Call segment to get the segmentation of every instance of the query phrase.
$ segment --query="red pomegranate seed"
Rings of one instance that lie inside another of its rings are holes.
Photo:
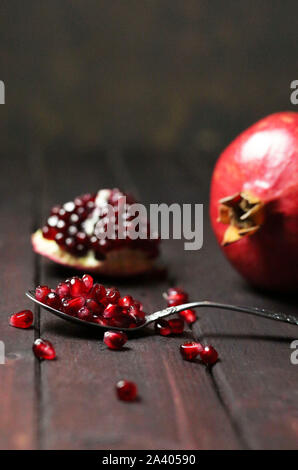
[[[145,319],[145,312],[142,311],[137,309],[133,304],[129,309],[128,314],[132,321],[138,324],[144,323]],[[125,313],[125,308],[124,310],[124,315]]]
[[[79,231],[76,236],[77,241],[80,243],[85,244],[87,241],[88,236],[87,235],[85,232]]]
[[[32,325],[33,321],[33,315],[32,311],[28,310],[24,310],[19,312],[18,312],[11,315],[9,324],[14,327],[21,328],[23,329],[28,328]]]
[[[197,319],[197,317],[195,311],[191,309],[187,309],[179,313],[179,314],[184,321],[189,324],[193,324]]]
[[[71,213],[75,210],[75,205],[73,201],[72,201],[65,203],[63,206],[63,208],[66,212]]]
[[[168,321],[162,319],[155,321],[155,331],[159,334],[163,336],[169,336],[172,332],[171,328]]]
[[[85,298],[83,297],[76,297],[74,298],[68,299],[64,299],[63,302],[64,312],[70,315],[73,315],[77,313],[85,304]]]
[[[127,295],[119,299],[118,304],[119,306],[124,307],[129,307],[134,304],[134,301],[132,297],[133,296]]]
[[[89,321],[91,319],[91,315],[92,315],[90,310],[85,306],[81,308],[80,308],[77,314],[77,317],[82,320],[87,321]]]
[[[36,357],[40,359],[52,360],[55,359],[56,355],[55,349],[50,341],[41,338],[34,340],[33,347],[33,351]]]
[[[70,288],[69,284],[68,284],[64,282],[60,282],[62,283],[59,283],[56,289],[56,292],[60,299],[70,296]]]
[[[107,319],[105,319],[96,315],[92,315],[91,319],[90,321],[98,324],[105,327],[109,326],[109,320]]]
[[[97,284],[94,284],[91,290],[90,294],[94,300],[96,300],[99,302],[103,302],[101,301],[105,298],[106,292],[106,290],[104,286],[96,283]]]
[[[184,330],[184,322],[182,319],[178,318],[176,318],[168,320],[168,323],[172,334],[182,334]]]
[[[55,236],[55,241],[59,246],[64,247],[65,243],[65,236],[62,232],[58,232]]]
[[[51,290],[48,286],[42,285],[44,286],[37,286],[35,290],[35,296],[36,300],[41,301],[39,302],[44,302],[47,296],[51,291]]]
[[[203,362],[207,365],[213,365],[218,359],[218,354],[214,347],[210,345],[206,345],[200,353],[200,356]]]
[[[114,316],[111,318],[106,319],[108,323],[108,326],[111,326],[119,328],[129,328],[131,324],[132,323],[130,318],[126,315],[119,314],[119,315]]]
[[[178,295],[183,295],[187,297],[188,296],[187,294],[182,288],[178,287],[170,287],[167,291],[167,295],[168,297],[172,297]]]
[[[139,311],[143,311],[143,304],[137,300],[134,300],[133,304]]]
[[[47,226],[52,228],[56,227],[59,220],[57,216],[56,215],[52,215],[52,216],[48,218],[47,222]]]
[[[58,311],[61,307],[61,301],[58,295],[54,292],[50,292],[47,296],[45,300],[45,303],[49,306],[55,309],[58,309]]]
[[[186,342],[180,346],[180,352],[183,358],[183,359],[192,361],[191,360],[195,359],[198,355],[203,349],[203,347],[200,343],[194,342]]]
[[[124,332],[118,331],[120,332],[114,331],[106,331],[104,335],[104,343],[111,349],[118,350],[122,349],[122,348],[127,341],[128,340],[127,336]]]
[[[132,401],[136,400],[137,396],[137,387],[135,383],[125,380],[120,380],[116,385],[116,391],[119,399],[125,401]]]
[[[179,287],[175,287],[173,288],[169,288],[167,292],[167,298],[168,306],[175,306],[180,305],[187,302],[188,300],[188,294],[180,288]]]
[[[87,299],[86,302],[86,307],[90,310],[95,314],[98,315],[102,314],[103,311],[105,306],[101,305],[94,300],[92,299]]]
[[[115,287],[111,287],[106,290],[106,297],[109,302],[109,303],[113,304],[117,304],[120,297],[120,295],[119,291]]]
[[[55,205],[57,206],[53,206],[53,208],[51,210],[51,214],[54,215],[58,215],[59,211],[61,208],[61,206],[59,205]]]
[[[93,284],[93,280],[92,276],[88,275],[89,274],[84,274],[82,278],[83,284],[84,282],[86,292],[89,292],[92,288]]]
[[[57,223],[56,227],[58,232],[60,232],[65,233],[67,229],[68,226],[64,220],[59,220]]]
[[[121,312],[120,308],[117,305],[113,304],[109,303],[111,304],[108,304],[103,313],[103,317],[106,318],[111,318],[116,316],[120,314]]]
[[[71,279],[70,284],[70,293],[72,297],[77,297],[82,295],[85,294],[85,285],[83,281],[80,279],[75,277]]]
[[[44,226],[42,229],[42,233],[44,238],[51,240],[54,240],[55,236],[57,233],[57,229],[52,227]]]

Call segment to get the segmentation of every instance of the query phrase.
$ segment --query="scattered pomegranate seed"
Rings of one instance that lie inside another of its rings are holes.
[[[173,288],[169,288],[166,295],[167,297],[168,306],[177,306],[187,302],[188,300],[188,294],[180,288],[179,287],[175,287]]]
[[[55,359],[56,355],[55,349],[50,341],[41,338],[34,340],[33,347],[33,351],[36,357],[40,359],[52,360]]]
[[[210,345],[206,345],[200,353],[200,356],[203,362],[207,365],[211,365],[215,364],[218,359],[218,354],[214,347]]]
[[[191,361],[197,357],[203,349],[203,347],[200,343],[196,342],[186,342],[180,346],[180,352],[183,358],[183,359]]]
[[[184,330],[184,323],[183,319],[177,318],[172,319],[168,320],[168,323],[170,327],[172,335],[173,334],[182,334]]]
[[[41,302],[45,302],[45,300],[47,296],[51,291],[51,290],[48,286],[42,285],[44,286],[37,286],[35,290],[35,294],[36,300],[40,301]]]
[[[159,334],[163,336],[169,336],[172,332],[172,330],[167,320],[160,319],[155,322],[155,331]]]
[[[155,331],[159,334],[163,336],[168,336],[172,334],[182,334],[184,329],[184,322],[182,319],[178,318],[174,318],[174,319],[167,320],[161,319],[156,321],[155,324]]]
[[[24,329],[28,328],[32,325],[33,321],[33,315],[32,311],[28,310],[25,310],[18,312],[11,315],[9,323],[11,326]]]
[[[119,399],[125,401],[135,401],[137,397],[137,387],[135,383],[125,380],[120,380],[116,385],[116,391]]]
[[[183,318],[184,321],[189,324],[193,324],[197,319],[197,317],[195,311],[191,309],[187,309],[179,313],[180,317]]]
[[[116,350],[120,350],[128,340],[127,336],[124,332],[118,331],[120,332],[114,331],[106,331],[104,335],[104,341],[108,348]]]

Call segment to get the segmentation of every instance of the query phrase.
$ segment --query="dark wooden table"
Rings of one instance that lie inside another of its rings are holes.
[[[290,363],[290,342],[298,337],[297,327],[227,311],[199,310],[199,321],[181,337],[164,338],[151,333],[133,335],[123,353],[107,350],[100,335],[62,321],[39,308],[35,308],[35,328],[25,331],[9,327],[8,318],[11,312],[33,307],[24,294],[27,289],[39,283],[54,285],[70,273],[34,255],[30,245],[30,233],[41,223],[51,206],[86,191],[95,191],[99,188],[118,186],[134,192],[139,199],[147,203],[159,202],[205,203],[204,247],[199,251],[183,251],[183,241],[163,241],[163,259],[169,270],[166,278],[112,282],[123,291],[140,297],[148,313],[163,306],[162,292],[170,285],[182,285],[189,293],[191,299],[208,299],[239,304],[260,306],[292,313],[297,312],[296,299],[269,295],[252,290],[232,269],[221,253],[211,232],[208,219],[208,187],[215,155],[210,157],[208,150],[167,152],[140,148],[119,148],[111,146],[97,150],[76,151],[64,145],[55,144],[43,151],[33,149],[29,154],[3,158],[1,164],[1,256],[0,337],[6,347],[6,364],[0,366],[0,447],[7,449],[273,449],[298,448],[298,367]],[[184,340],[194,337],[212,343],[220,353],[220,360],[210,372],[198,362],[185,362],[180,357],[179,346]],[[122,378],[134,380],[139,386],[140,401],[131,405],[116,400],[114,390],[115,382]],[[31,351],[33,339],[41,336],[48,338],[55,346],[58,357],[54,362],[39,362]],[[112,281],[98,279],[108,284]]]

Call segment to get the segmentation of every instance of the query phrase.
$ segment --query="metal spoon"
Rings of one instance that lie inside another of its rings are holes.
[[[135,331],[145,327],[157,320],[182,311],[188,309],[203,307],[219,308],[221,309],[242,312],[261,317],[273,320],[280,321],[296,325],[298,325],[298,318],[288,314],[272,312],[265,309],[254,307],[243,307],[220,303],[216,302],[206,301],[192,302],[173,307],[169,307],[146,316],[146,322],[135,328],[122,328],[111,326],[104,326],[76,318],[53,308],[35,299],[35,291],[30,290],[25,293],[29,299],[38,304],[47,310],[65,320],[90,327],[108,329],[110,330]]]

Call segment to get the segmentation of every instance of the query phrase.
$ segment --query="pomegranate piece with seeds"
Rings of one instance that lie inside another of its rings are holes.
[[[180,352],[183,358],[183,359],[191,361],[197,357],[203,349],[203,347],[200,343],[196,342],[186,342],[180,346]]]
[[[118,398],[123,401],[135,401],[137,397],[137,387],[135,383],[130,381],[124,380],[120,380],[116,385],[116,390]]]
[[[9,323],[11,326],[24,329],[31,327],[31,326],[33,322],[33,315],[32,311],[28,310],[25,310],[18,312],[11,315]]]
[[[77,318],[84,321],[96,323],[104,327],[113,326],[119,328],[135,328],[145,323],[146,314],[142,309],[143,307],[141,303],[129,295],[120,298],[120,292],[114,287],[106,288],[102,285],[95,283],[91,275],[84,274],[82,278],[76,276],[59,283],[55,290],[51,289],[46,286],[38,286],[36,289],[36,298],[43,298],[48,291],[44,301],[47,305],[61,311],[66,314]]]
[[[32,349],[36,357],[40,359],[52,360],[56,358],[56,353],[54,348],[51,342],[45,339],[39,338],[34,341]]]
[[[209,345],[208,345],[204,347],[200,353],[201,360],[207,365],[212,365],[216,363],[218,359],[218,354],[216,350],[213,346]]]
[[[118,350],[122,349],[122,348],[127,341],[128,340],[127,336],[124,332],[120,331],[119,332],[115,331],[106,331],[104,335],[104,342],[108,347],[109,349]]]
[[[135,203],[135,199],[118,189],[104,189],[95,194],[87,194],[77,197],[61,206],[54,206],[43,228],[35,232],[32,236],[33,249],[38,253],[58,263],[81,270],[100,273],[112,276],[134,276],[154,269],[154,261],[158,254],[159,238],[133,239],[129,236],[134,227],[133,223],[134,217],[130,206]],[[126,233],[119,233],[124,224],[118,223],[121,219],[125,220]],[[88,291],[92,288],[87,277],[83,281]],[[145,226],[142,231],[150,234],[150,230]],[[121,205],[126,197],[126,205]],[[113,237],[108,235],[114,231]],[[101,235],[107,235],[105,238]]]

